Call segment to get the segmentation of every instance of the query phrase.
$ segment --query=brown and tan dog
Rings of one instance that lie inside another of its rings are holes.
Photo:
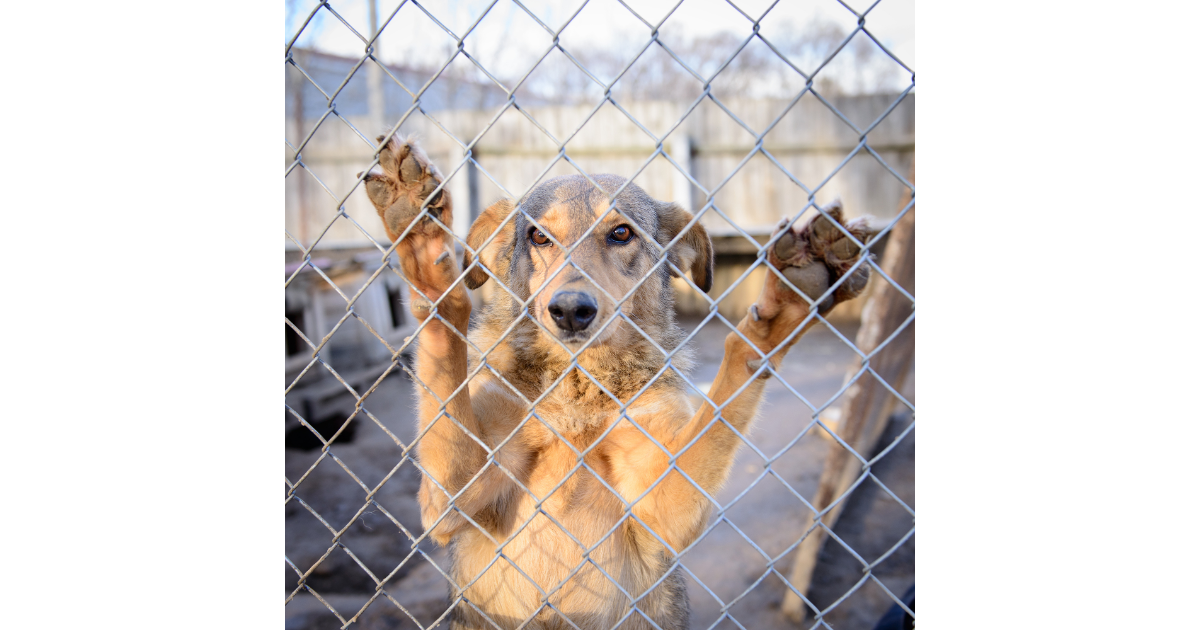
[[[678,205],[654,200],[632,183],[609,201],[626,180],[610,175],[592,176],[603,192],[579,175],[544,181],[516,205],[505,199],[486,209],[470,228],[462,267],[454,257],[454,239],[427,217],[410,225],[443,177],[414,142],[391,138],[364,183],[392,241],[409,231],[396,248],[410,286],[412,311],[421,322],[430,316],[432,300],[441,319],[430,321],[417,338],[416,371],[420,381],[418,461],[426,474],[419,494],[424,525],[436,542],[451,546],[457,603],[451,628],[621,628],[686,629],[689,609],[680,572],[668,573],[677,554],[700,536],[712,506],[693,482],[713,496],[727,477],[739,440],[707,403],[694,410],[681,376],[691,365],[686,348],[674,354],[666,371],[664,352],[676,349],[686,335],[675,325],[669,266],[660,262],[662,247],[674,241],[666,256],[706,292],[712,284],[713,252],[707,232],[697,223],[677,239],[693,217]],[[722,409],[720,418],[744,432],[755,416],[765,384],[762,356],[778,348],[769,361],[776,367],[803,330],[796,330],[808,314],[810,302],[769,272],[760,297],[737,330],[726,337],[724,357],[708,397]],[[818,298],[856,262],[860,249],[828,220],[820,217],[806,226],[783,234],[769,253],[768,262],[811,298]],[[468,338],[483,358],[465,342],[472,308],[466,288],[477,288],[493,277],[505,284],[472,325]],[[822,313],[863,291],[867,277],[866,265],[854,271],[820,307]],[[453,224],[450,194],[442,190],[428,202],[429,212],[447,226]],[[863,221],[843,225],[861,242],[870,235]],[[461,388],[483,359],[487,365]],[[840,206],[826,211],[840,221]],[[575,247],[567,264],[563,248]]]

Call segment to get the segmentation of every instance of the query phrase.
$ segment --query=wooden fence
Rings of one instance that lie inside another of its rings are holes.
[[[669,102],[635,102],[622,106],[650,132],[665,136],[664,149],[702,185],[710,189],[727,179],[701,220],[713,236],[719,258],[712,296],[720,295],[753,262],[753,246],[714,210],[719,210],[746,232],[762,240],[781,216],[792,215],[805,206],[810,195],[760,152],[730,177],[754,147],[755,138],[712,101],[705,100],[676,127],[688,104]],[[447,110],[412,115],[399,131],[417,136],[431,157],[450,178],[449,189],[456,200],[456,232],[464,236],[472,216],[497,199],[522,194],[558,155],[559,144],[513,108],[496,118],[496,110]],[[763,139],[763,148],[810,190],[829,179],[814,195],[819,205],[841,196],[849,216],[893,217],[907,189],[865,149],[851,156],[860,136],[811,93],[795,104]],[[324,232],[340,202],[372,159],[372,148],[347,125],[332,117],[324,122],[302,152],[303,162],[320,183],[300,168],[287,177],[285,224],[289,233],[306,245]],[[707,200],[661,155],[642,168],[654,151],[654,141],[615,106],[606,103],[566,145],[567,155],[588,172],[629,176],[643,169],[633,180],[654,197],[678,202],[698,213]],[[897,173],[908,174],[913,160],[915,95],[909,94],[867,136],[868,143]],[[893,106],[896,94],[827,98],[849,120],[864,130]],[[529,108],[527,113],[559,141],[569,137],[593,109],[584,105]],[[727,107],[759,134],[788,107],[789,101],[766,99],[726,101]],[[387,241],[379,221],[365,194],[357,189],[345,202],[346,213],[379,242]],[[322,248],[356,250],[370,244],[350,221],[338,220],[321,239]],[[722,314],[739,318],[754,298],[762,281],[751,277],[721,304]],[[482,171],[465,166],[451,175],[463,158],[462,148],[446,132],[466,143],[483,133],[473,153]],[[678,302],[682,313],[706,312],[707,304],[689,290],[680,290]],[[368,128],[367,117],[348,117],[349,122],[370,138],[387,130]],[[286,134],[293,144],[306,135],[316,121],[308,120],[302,132],[291,122]],[[544,176],[578,173],[574,166],[560,159]],[[843,314],[854,316],[857,309],[842,307]],[[830,174],[849,156],[847,163],[830,178]],[[287,148],[285,163],[294,158]]]

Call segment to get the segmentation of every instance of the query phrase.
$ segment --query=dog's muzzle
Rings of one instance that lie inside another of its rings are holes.
[[[554,294],[548,306],[548,311],[557,326],[564,331],[575,332],[580,332],[586,329],[594,319],[598,311],[598,305],[593,297],[585,293],[574,291],[559,291]]]

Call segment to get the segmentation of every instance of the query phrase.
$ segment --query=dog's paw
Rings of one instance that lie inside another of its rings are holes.
[[[828,216],[818,215],[803,227],[788,229],[786,220],[782,221],[771,237],[780,236],[768,253],[768,262],[782,273],[788,281],[803,293],[803,297],[772,273],[768,275],[766,291],[758,306],[759,311],[773,312],[789,303],[800,305],[807,311],[810,304],[819,300],[818,312],[824,314],[840,303],[856,297],[864,291],[869,277],[869,268],[864,264],[851,271],[861,254],[860,243],[865,243],[875,232],[864,218],[844,222],[841,201],[836,201],[823,209]],[[831,294],[828,289],[846,276]]]
[[[403,233],[420,213],[423,204],[428,200],[428,214],[446,225],[451,225],[451,206],[448,192],[444,189],[434,193],[443,180],[443,176],[414,141],[392,136],[380,153],[379,167],[369,171],[364,179],[367,194],[383,222],[389,236],[393,241]],[[424,218],[413,230],[432,235],[442,231],[441,227]],[[376,139],[382,142],[385,136],[380,136]]]
[[[435,191],[443,183],[443,176],[414,141],[398,139],[394,135],[381,150],[379,164],[363,177],[367,194],[382,220],[389,239],[397,241],[396,248],[403,272],[413,289],[410,302],[412,312],[420,321],[429,316],[429,302],[438,299],[453,286],[460,271],[454,256],[454,242],[447,229],[436,223],[433,217],[447,226],[452,225],[452,207],[449,192],[444,189]],[[470,312],[469,303],[465,303],[465,287],[458,290],[462,295],[442,304],[441,311],[455,317]],[[427,209],[425,215],[421,215],[423,204]]]

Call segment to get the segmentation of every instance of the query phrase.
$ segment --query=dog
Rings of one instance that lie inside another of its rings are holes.
[[[768,374],[765,362],[777,368],[790,347],[813,323],[811,305],[822,314],[864,291],[869,271],[856,263],[871,232],[865,220],[843,222],[840,202],[801,228],[782,221],[773,234],[766,261],[771,266],[758,300],[725,341],[725,355],[707,397],[720,411],[707,402],[694,410],[684,378],[692,361],[674,317],[671,276],[685,274],[704,292],[713,286],[714,253],[707,231],[680,205],[655,200],[634,184],[614,175],[564,176],[546,180],[518,201],[502,199],[484,210],[470,228],[460,265],[447,227],[453,224],[452,201],[441,173],[414,141],[391,136],[379,153],[379,164],[360,176],[395,248],[410,289],[410,311],[422,324],[415,347],[419,434],[417,461],[424,474],[419,494],[423,526],[433,540],[450,548],[453,608],[450,628],[685,629],[688,625],[687,591],[674,561],[705,529],[714,496],[728,475],[740,439],[755,417]],[[473,321],[469,291],[491,280],[503,284]]]

